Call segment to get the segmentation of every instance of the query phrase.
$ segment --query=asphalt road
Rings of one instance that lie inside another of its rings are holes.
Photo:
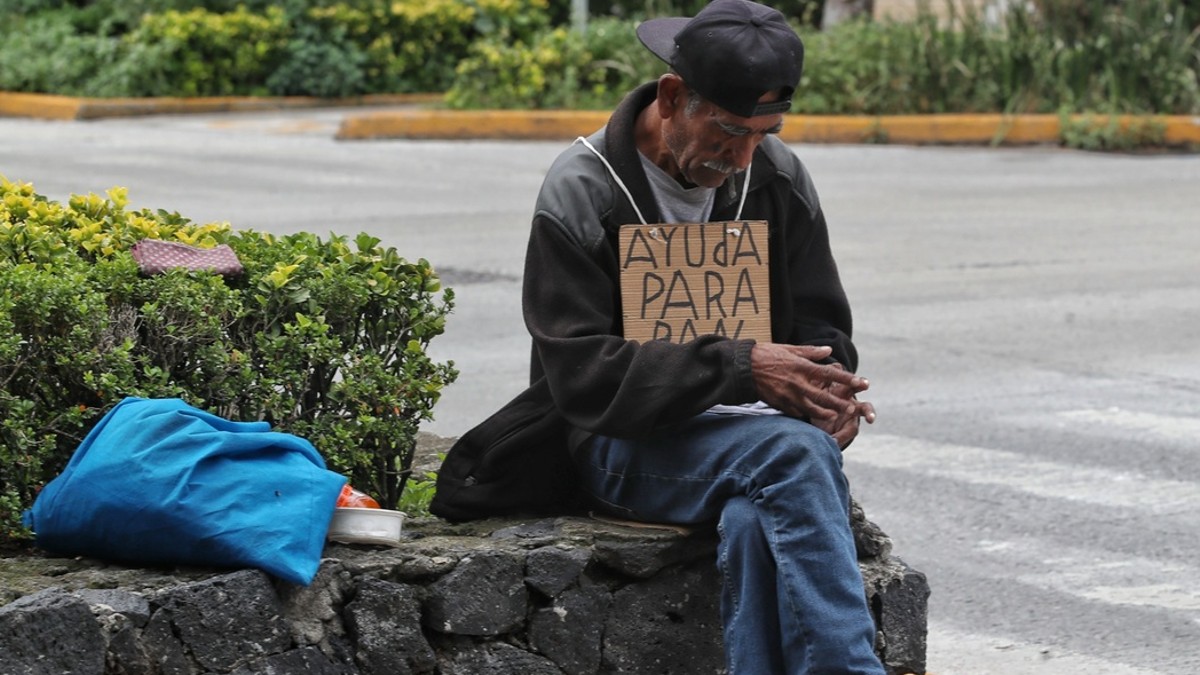
[[[894,538],[896,553],[929,576],[931,586],[929,671],[938,675],[992,673],[1198,673],[1200,665],[1200,156],[1112,156],[1050,149],[917,148],[889,146],[795,146],[818,182],[842,273],[856,312],[856,338],[880,418],[846,453],[847,474],[864,509]],[[50,198],[126,185],[134,205],[174,209],[198,221],[226,220],[238,227],[280,232],[371,232],[409,257],[430,259],[459,296],[456,311],[432,352],[455,361],[463,374],[447,392],[428,431],[459,435],[522,388],[529,346],[519,317],[519,284],[531,205],[545,170],[564,143],[334,141],[331,134],[344,110],[294,113],[150,118],[79,123],[0,119],[0,174],[32,183]]]

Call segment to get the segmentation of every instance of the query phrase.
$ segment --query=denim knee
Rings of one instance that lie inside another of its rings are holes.
[[[760,489],[786,481],[801,480],[810,481],[834,478],[842,481],[842,453],[835,440],[826,433],[806,422],[792,418],[779,416],[763,419],[759,426],[757,437],[747,444],[746,451],[738,463],[740,469],[753,478]]]
[[[717,525],[720,541],[718,549],[718,565],[723,575],[728,575],[731,555],[742,564],[758,564],[771,558],[768,539],[756,507],[751,499],[745,496],[734,496],[727,500],[722,509]],[[737,586],[731,586],[729,590],[735,590]],[[726,578],[727,583],[733,580]]]
[[[724,504],[718,525],[722,537],[732,541],[747,537],[758,537],[765,540],[757,511],[752,502],[744,497],[732,497]]]

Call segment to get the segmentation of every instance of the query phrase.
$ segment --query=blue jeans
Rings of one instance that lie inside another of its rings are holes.
[[[721,606],[727,666],[731,675],[884,673],[873,649],[875,629],[868,609],[849,520],[849,492],[839,448],[830,436],[803,421],[783,416],[718,415],[706,413],[637,441],[594,436],[574,453],[584,489],[607,513],[628,519],[689,525],[716,523],[719,531],[718,568],[722,578]]]

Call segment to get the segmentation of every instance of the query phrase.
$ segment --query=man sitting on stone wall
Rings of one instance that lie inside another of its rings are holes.
[[[867,607],[849,521],[849,496],[840,453],[858,434],[860,420],[874,421],[874,408],[855,399],[869,384],[854,373],[858,357],[851,340],[851,313],[830,248],[825,218],[811,180],[800,160],[776,137],[802,72],[802,41],[779,12],[747,0],[715,0],[694,17],[646,20],[636,31],[643,44],[670,66],[670,73],[629,93],[602,130],[576,142],[554,161],[537,200],[526,260],[522,306],[533,343],[530,388],[458,441],[442,466],[433,512],[454,520],[512,513],[582,508],[634,520],[694,525],[715,523],[720,536],[718,563],[723,581],[721,608],[729,673],[883,673],[873,649],[875,630]],[[770,342],[706,334],[684,343],[625,339],[617,241],[620,226],[635,223],[692,223],[765,220],[769,231]]]

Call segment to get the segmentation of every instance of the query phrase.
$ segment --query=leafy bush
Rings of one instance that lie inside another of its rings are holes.
[[[1116,116],[1100,116],[1084,115],[1078,118],[1073,118],[1064,113],[1060,115],[1060,135],[1064,146],[1084,150],[1126,152],[1138,149],[1161,147],[1165,145],[1165,125],[1160,121],[1153,118],[1133,118],[1126,123]]]
[[[398,510],[413,518],[430,516],[430,505],[436,492],[436,485],[437,475],[435,471],[426,470],[417,474],[410,476],[397,506]],[[444,461],[446,453],[438,453],[438,461]]]
[[[703,0],[612,1],[592,6],[593,13],[622,18],[594,18],[582,37],[551,22],[567,19],[565,0],[131,0],[80,0],[80,9],[60,0],[48,0],[38,12],[27,0],[0,0],[17,10],[0,29],[0,88],[94,96],[236,94],[294,94],[344,96],[372,93],[448,91],[454,107],[561,108],[611,108],[631,86],[660,74],[662,65],[637,42],[633,30],[638,16],[697,11]],[[1200,0],[1037,0],[1011,4],[998,23],[970,11],[951,12],[949,23],[926,11],[911,23],[852,21],[825,32],[814,29],[818,0],[780,0],[774,3],[802,28],[808,61],[793,111],[818,114],[903,114],[937,112],[1058,112],[1200,114]]]
[[[545,9],[548,0],[400,0],[381,7],[365,8],[338,6],[312,10],[308,16],[324,25],[345,25],[357,44],[361,45],[368,56],[366,67],[367,90],[374,92],[442,92],[449,88],[454,79],[456,66],[467,54],[473,42],[487,36],[496,36],[505,40],[528,39],[548,26]]]
[[[665,65],[648,53],[637,40],[631,23],[612,19],[599,19],[590,22],[584,35],[561,28],[541,33],[527,43],[496,38],[482,40],[472,45],[470,56],[459,63],[454,84],[446,94],[446,105],[457,108],[549,108],[604,109],[610,107],[633,86],[656,77],[665,71]]]
[[[113,95],[109,85],[112,78],[104,76],[121,60],[123,53],[119,41],[106,36],[78,34],[69,16],[59,13],[49,13],[34,17],[13,19],[10,25],[0,30],[4,33],[0,40],[0,90],[47,92],[86,96],[100,96]]]
[[[1170,0],[1118,4],[1109,0],[1041,0],[1089,8],[1083,14],[1086,27],[1039,14],[1023,3],[1013,3],[1000,25],[994,25],[975,12],[958,12],[947,23],[926,10],[913,22],[847,22],[828,31],[800,28],[806,44],[805,72],[792,111],[811,114],[900,114],[953,112],[1056,112],[1064,108],[1078,112],[1188,114],[1200,113],[1200,30],[1193,30],[1192,5]],[[552,108],[557,107],[610,108],[628,88],[661,72],[661,64],[636,41],[633,22],[595,20],[585,37],[549,33],[525,42],[493,38],[476,44],[459,68],[447,101],[454,107]]]
[[[345,28],[335,27],[325,34],[312,24],[302,24],[292,38],[282,50],[280,66],[266,79],[267,89],[274,95],[304,95],[333,98],[351,96],[366,90],[363,69],[368,56],[358,47],[344,38]]]
[[[512,40],[527,40],[548,26],[547,0],[290,0],[284,3],[180,0],[97,0],[77,9],[60,2],[37,12],[19,4],[10,22],[0,26],[0,89],[90,96],[186,96],[287,94],[338,97],[372,93],[441,92],[450,87],[456,66],[476,39],[490,35]]]
[[[489,39],[478,42],[469,50],[472,56],[459,64],[455,83],[447,94],[447,103],[453,107],[530,108],[585,107],[580,99],[587,96],[589,83],[579,73],[591,59],[577,33],[560,28],[537,35],[529,47],[519,42],[511,44],[506,40]]]
[[[413,264],[369,236],[320,238],[304,233],[281,237],[250,231],[232,231],[227,224],[195,224],[173,212],[126,209],[126,191],[114,188],[106,195],[73,196],[65,205],[38,196],[30,185],[0,179],[0,541],[21,537],[18,514],[32,503],[38,489],[60,472],[83,436],[108,409],[126,396],[177,397],[230,420],[261,420],[312,441],[333,468],[388,507],[397,505],[411,465],[419,422],[430,419],[442,388],[456,377],[452,364],[435,363],[424,353],[431,339],[441,334],[454,298],[424,259]],[[206,247],[227,242],[242,260],[246,274],[235,279],[178,270],[152,277],[142,276],[128,249],[142,238],[167,239]]]
[[[89,28],[99,32],[86,32],[81,24],[90,25],[80,12],[48,12],[15,19],[12,25],[0,29],[0,89],[102,97],[121,96],[267,94],[266,81],[285,55],[289,29],[278,7],[258,16],[240,8],[229,14],[215,14],[203,10],[175,11],[136,17],[137,26],[131,33],[118,33],[114,21]]]
[[[158,48],[161,57],[158,66],[168,90],[143,92],[150,95],[214,96],[240,94],[267,94],[266,81],[281,63],[289,35],[289,28],[284,11],[276,7],[269,8],[262,14],[252,13],[242,6],[232,12],[218,15],[199,8],[182,13],[174,10],[146,16],[135,31],[128,35],[127,43]]]
[[[993,26],[971,11],[955,15],[947,26],[927,12],[911,23],[848,23],[826,32],[805,34],[808,58],[795,109],[807,113],[884,114],[939,112],[1026,112],[1053,113],[1065,107],[1072,111],[1183,114],[1200,113],[1200,31],[1193,31],[1182,5],[1171,0],[1149,0],[1137,3],[1113,3],[1106,0],[1043,0],[1043,5],[1070,3],[1085,18],[1068,21],[1041,15],[1020,2],[1011,5],[1001,25]]]

